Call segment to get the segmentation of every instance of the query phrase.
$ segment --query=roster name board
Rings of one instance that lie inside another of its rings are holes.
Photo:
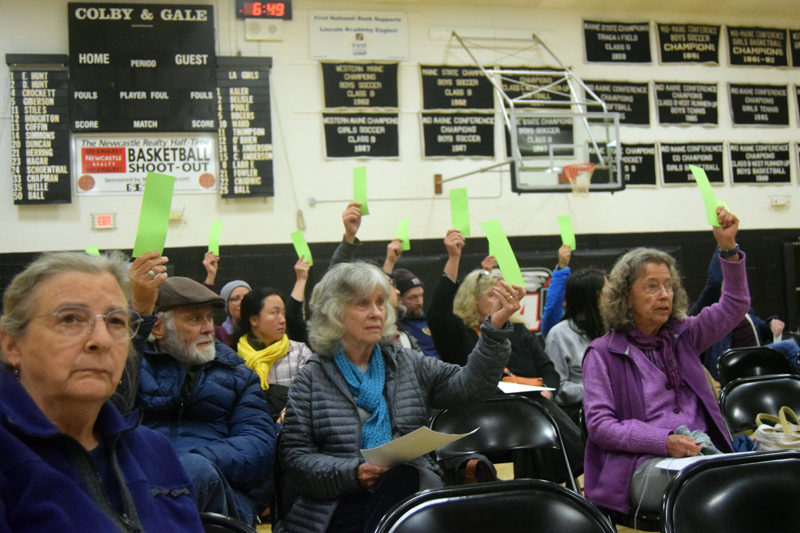
[[[660,124],[718,124],[717,84],[680,83],[669,82],[655,82],[656,105]]]
[[[323,113],[323,122],[325,135],[326,153],[328,158],[341,158],[362,157],[375,158],[399,156],[399,144],[398,127],[399,117],[397,113],[382,114],[378,113]]]
[[[800,30],[789,30],[789,37],[790,39],[789,44],[791,52],[791,63],[793,67],[800,67]]]
[[[585,52],[587,62],[612,62],[645,63],[651,62],[650,41],[650,27],[648,22],[636,23],[624,23],[589,21],[583,21]]]
[[[397,73],[398,63],[343,63],[321,62],[324,90],[325,108],[398,107]]]
[[[420,65],[420,70],[422,89],[423,109],[493,109],[493,98],[494,92],[493,85],[480,69],[473,67],[438,65]]]
[[[510,99],[515,100],[515,106],[526,106],[548,108],[557,108],[564,109],[566,105],[548,102],[569,102],[570,87],[561,73],[549,68],[523,67],[504,67],[505,74],[500,82],[503,90]],[[507,105],[505,99],[502,104]]]
[[[70,160],[68,114],[68,73],[65,68],[67,56],[37,56],[21,54],[10,54],[5,57],[10,67],[10,84],[11,166],[12,200],[17,205],[36,204],[67,203],[71,202],[69,166]]]
[[[783,29],[752,27],[732,27],[728,26],[728,38],[730,65],[781,66],[787,66],[786,48],[787,44],[787,32]]]
[[[694,178],[689,166],[694,165],[704,169],[710,183],[724,183],[724,148],[722,143],[698,143],[684,144],[660,143],[662,174],[664,185],[676,185],[694,183]]]
[[[750,125],[789,126],[788,98],[788,86],[736,84],[729,85],[732,118],[735,125]]]
[[[657,24],[659,45],[660,63],[698,63],[719,64],[719,44],[720,26],[716,25],[686,24]]]
[[[743,183],[790,183],[790,150],[789,143],[777,144],[768,144],[764,143],[746,144],[730,143],[730,151],[732,180],[734,184]]]
[[[270,58],[240,57],[218,57],[217,86],[216,91],[219,123],[218,142],[220,165],[220,195],[225,198],[274,196],[273,155],[270,97],[269,74],[272,62]]]
[[[620,160],[622,175],[626,186],[656,186],[656,149],[655,144],[623,144]],[[611,183],[609,168],[596,167],[591,178],[592,183]],[[589,145],[590,162],[598,164],[599,160],[593,147]],[[600,145],[600,149],[605,152],[606,145]],[[616,162],[612,160],[606,163],[613,166]]]
[[[522,117],[517,119],[517,137],[518,147],[522,156],[541,157],[547,157],[551,155],[551,150],[553,156],[572,156],[574,152],[574,129],[573,118],[531,117]],[[510,140],[507,137],[507,143],[510,147]],[[512,154],[509,148],[508,153]]]
[[[620,114],[620,123],[631,125],[650,125],[649,100],[649,83],[598,81],[594,80],[590,81],[584,80],[585,85],[594,92],[607,106],[608,112],[616,112]]]
[[[149,131],[167,132],[212,131],[217,130],[215,96],[215,41],[213,5],[188,5],[69,3],[70,87],[70,128],[76,132],[116,132]]]
[[[456,113],[422,113],[422,120],[425,157],[452,157],[456,156],[473,157],[494,157],[494,114],[474,113],[470,114]]]

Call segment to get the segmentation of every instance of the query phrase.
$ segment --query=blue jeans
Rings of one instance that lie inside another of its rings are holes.
[[[185,471],[192,482],[199,509],[202,512],[212,512],[232,517],[252,525],[256,523],[253,506],[247,496],[233,489],[214,463],[201,455],[193,453],[180,454],[179,458]]]
[[[794,339],[787,339],[766,345],[766,347],[773,349],[785,355],[797,371],[798,368],[798,355],[800,352],[800,348]]]

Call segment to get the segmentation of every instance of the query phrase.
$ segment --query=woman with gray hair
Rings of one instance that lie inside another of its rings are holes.
[[[502,282],[493,288],[496,304],[480,327],[482,334],[465,367],[445,363],[394,343],[394,311],[388,303],[392,289],[385,274],[378,267],[365,263],[341,263],[330,269],[314,289],[310,304],[309,339],[315,353],[296,377],[290,389],[279,453],[287,477],[300,494],[285,521],[286,531],[372,531],[384,513],[400,500],[418,490],[442,485],[441,471],[428,454],[392,468],[367,463],[358,450],[377,447],[427,424],[429,408],[443,408],[481,399],[492,394],[502,374],[510,349],[507,337],[512,332],[507,320],[519,307],[522,290]]]
[[[139,425],[139,413],[121,415],[109,400],[118,386],[131,351],[131,337],[136,333],[141,317],[129,308],[130,290],[125,259],[118,253],[96,257],[81,253],[44,254],[14,278],[5,291],[0,329],[1,362],[0,377],[0,531],[203,531],[190,483],[166,437]]]
[[[739,219],[722,207],[717,207],[718,225],[712,230],[719,247],[725,283],[722,298],[695,317],[687,317],[688,301],[672,257],[656,249],[638,248],[623,255],[617,262],[601,295],[600,310],[609,333],[593,341],[586,350],[583,361],[584,407],[588,436],[585,458],[585,495],[599,505],[625,514],[632,510],[659,511],[662,494],[673,475],[655,465],[666,457],[683,457],[731,451],[731,441],[719,408],[700,361],[700,354],[736,325],[750,306],[744,256],[736,244]]]

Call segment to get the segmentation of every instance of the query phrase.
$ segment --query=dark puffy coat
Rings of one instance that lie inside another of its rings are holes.
[[[213,462],[220,470],[233,488],[245,491],[263,481],[271,472],[275,454],[276,428],[270,416],[258,377],[234,351],[220,342],[215,340],[216,358],[200,367],[190,384],[192,378],[178,361],[169,355],[145,349],[141,367],[137,402],[144,415],[143,423],[167,436],[179,454],[187,452],[197,453]]]

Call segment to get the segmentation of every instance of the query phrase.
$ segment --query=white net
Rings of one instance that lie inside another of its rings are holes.
[[[590,187],[591,179],[595,167],[595,163],[578,163],[580,164],[565,165],[563,168],[563,174],[570,184],[574,196],[588,196]]]

